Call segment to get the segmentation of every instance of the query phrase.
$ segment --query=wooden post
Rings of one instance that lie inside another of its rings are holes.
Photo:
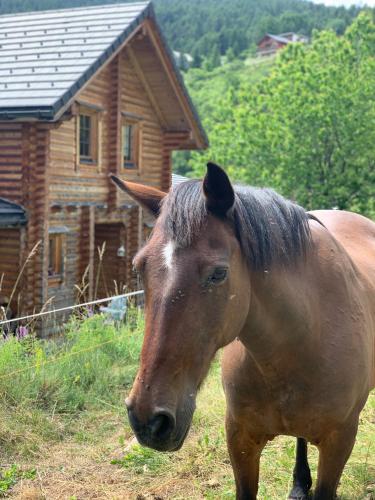
[[[87,268],[88,298],[89,300],[93,300],[94,286],[94,279],[95,239],[95,206],[90,206],[88,207],[82,207],[81,210],[80,237],[80,241],[79,250],[80,254],[79,277],[80,282]]]
[[[121,89],[121,78],[120,71],[121,65],[120,56],[117,56],[111,63],[111,88],[109,108],[109,172],[118,175],[118,172],[121,159],[121,115],[120,111]],[[117,207],[118,191],[114,184],[108,180],[109,185],[108,194],[108,207],[109,211],[115,210]]]

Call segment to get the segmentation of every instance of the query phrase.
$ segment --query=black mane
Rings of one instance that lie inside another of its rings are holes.
[[[304,255],[311,240],[308,222],[309,216],[302,207],[284,198],[271,189],[258,188],[241,186],[234,186],[235,196],[235,204],[226,216],[232,223],[243,252],[252,268],[264,270],[276,262],[283,263],[290,263],[295,261],[298,256]],[[207,219],[207,214],[201,181],[189,180],[178,185],[168,194],[163,203],[161,211],[160,222],[164,231],[180,246],[185,247],[191,244],[199,232],[203,229]]]

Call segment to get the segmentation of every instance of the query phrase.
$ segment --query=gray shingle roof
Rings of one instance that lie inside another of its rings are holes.
[[[127,4],[119,4],[0,16],[0,119],[31,116],[52,121],[56,114],[77,92],[146,17],[154,17],[152,5],[147,2]]]
[[[269,33],[265,36],[267,36],[278,42],[288,44],[292,41],[287,38],[283,37],[284,36],[269,34]]]
[[[171,186],[174,187],[181,183],[189,180],[190,179],[186,177],[181,175],[172,173],[171,180]]]
[[[17,227],[26,224],[27,220],[26,210],[21,206],[7,200],[3,198],[0,198],[0,228]]]

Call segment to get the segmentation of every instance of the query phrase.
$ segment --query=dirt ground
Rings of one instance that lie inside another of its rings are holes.
[[[112,464],[111,460],[122,459],[125,450],[131,448],[134,441],[131,437],[123,446],[118,446],[120,433],[111,436],[99,447],[71,442],[64,442],[45,449],[43,457],[37,460],[37,475],[35,480],[22,480],[14,487],[9,496],[19,500],[81,500],[85,499],[138,500],[148,500],[185,499],[193,497],[195,499],[205,498],[199,487],[195,486],[193,477],[189,474],[178,474],[174,477],[145,477],[144,484],[140,485],[141,478],[128,470]],[[218,485],[218,481],[210,479],[203,483],[203,487],[214,490]],[[192,442],[197,439],[194,435],[188,439]],[[23,468],[31,464],[21,463]],[[231,472],[228,463],[228,472]]]

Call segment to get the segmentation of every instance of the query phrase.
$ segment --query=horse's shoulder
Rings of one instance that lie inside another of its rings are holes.
[[[319,210],[311,212],[324,226],[320,225],[314,220],[310,222],[314,242],[317,242],[320,247],[332,252],[334,246],[335,257],[346,261],[348,257],[369,283],[375,286],[375,223],[366,217],[351,212],[334,210]]]

